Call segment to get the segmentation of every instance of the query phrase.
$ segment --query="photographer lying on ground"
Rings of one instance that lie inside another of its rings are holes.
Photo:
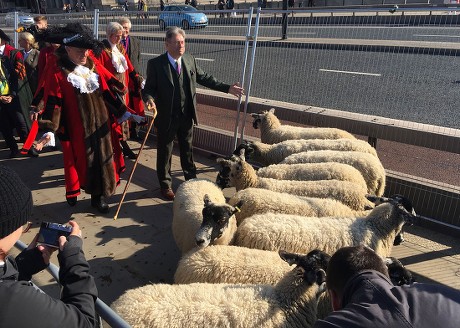
[[[82,246],[81,232],[77,223],[73,221],[68,222],[72,227],[72,231],[68,239],[61,236],[59,240],[59,251],[58,258],[60,267],[59,278],[62,286],[61,300],[54,299],[37,288],[30,282],[31,276],[47,267],[51,255],[56,248],[36,244],[37,235],[27,249],[20,253],[15,259],[7,254],[24,232],[28,230],[30,226],[29,219],[32,211],[33,203],[31,192],[12,169],[0,165],[0,299],[2,303],[0,310],[0,327],[97,327],[99,323],[95,308],[95,301],[97,297],[97,291],[93,277],[89,275],[89,266],[84,257]]]

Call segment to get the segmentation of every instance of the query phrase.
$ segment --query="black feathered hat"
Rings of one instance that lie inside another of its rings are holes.
[[[11,39],[1,28],[0,30],[0,39],[5,40],[3,41],[10,42],[11,40]]]
[[[50,27],[45,30],[36,37],[36,41],[42,41],[52,43],[60,44],[64,46],[69,46],[78,48],[91,49],[97,54],[101,52],[103,48],[103,43],[95,39],[90,28],[80,23],[70,23],[64,26],[56,26]]]

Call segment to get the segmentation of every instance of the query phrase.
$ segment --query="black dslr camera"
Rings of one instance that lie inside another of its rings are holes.
[[[59,246],[59,237],[62,236],[68,237],[72,231],[72,227],[56,223],[46,222],[42,222],[40,228],[39,232],[39,236],[37,242],[48,246],[58,248]]]

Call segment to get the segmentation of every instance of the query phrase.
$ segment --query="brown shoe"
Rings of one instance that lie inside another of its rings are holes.
[[[175,195],[172,189],[170,188],[166,188],[168,189],[161,189],[161,193],[164,198],[170,201],[174,200],[175,196]]]

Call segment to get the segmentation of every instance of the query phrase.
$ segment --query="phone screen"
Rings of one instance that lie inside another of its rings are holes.
[[[46,222],[42,222],[39,232],[39,236],[37,242],[46,245],[53,247],[59,247],[59,236],[69,236],[72,228],[70,227],[55,223]]]

